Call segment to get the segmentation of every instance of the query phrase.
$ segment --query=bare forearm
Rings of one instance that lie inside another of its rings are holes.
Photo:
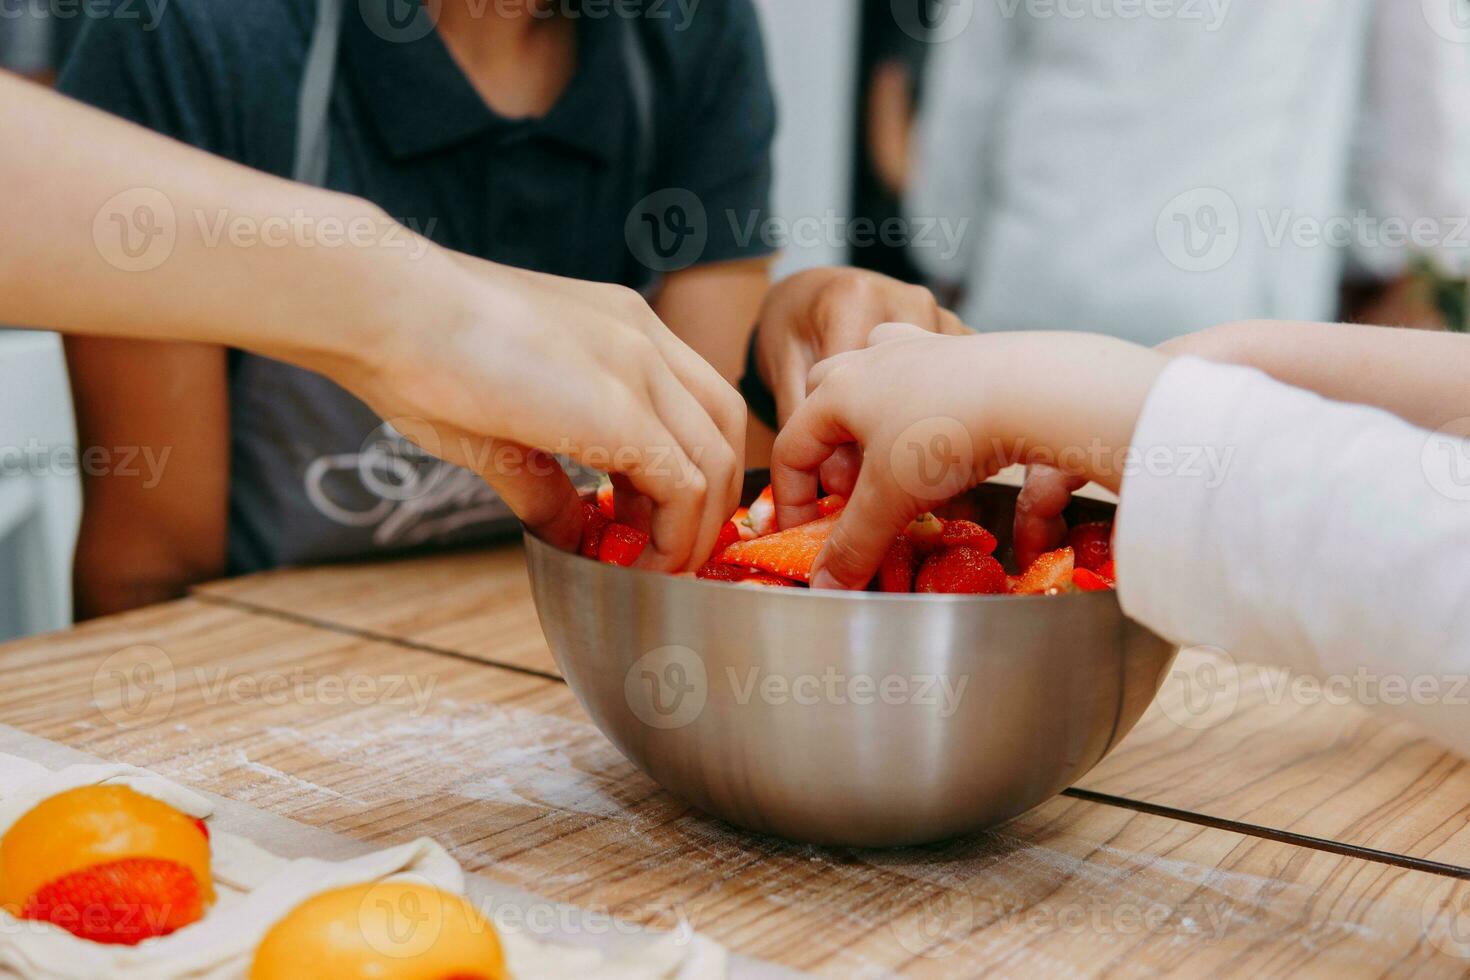
[[[0,197],[0,224],[13,231],[0,244],[0,321],[96,336],[200,341],[240,347],[324,368],[348,352],[377,342],[386,314],[402,305],[407,282],[431,281],[445,263],[439,251],[397,226],[367,202],[273,178],[184,146],[0,72],[0,127],[10,152],[0,152],[0,174],[9,192]],[[106,153],[107,167],[97,166],[98,153]]]
[[[1414,424],[1434,430],[1452,420],[1470,415],[1470,387],[1464,383],[1463,366],[1470,353],[1470,338],[1445,333],[1352,325],[1263,320],[1229,323],[1167,342],[1159,350],[1171,354],[1189,354],[1220,362],[1256,367],[1281,382],[1309,390],[1331,399],[1383,408]]]

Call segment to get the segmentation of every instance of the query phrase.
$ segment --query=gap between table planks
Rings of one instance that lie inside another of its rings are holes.
[[[1059,798],[989,834],[934,847],[893,851],[830,851],[748,835],[700,815],[667,795],[624,760],[587,720],[564,684],[206,603],[187,601],[0,648],[0,723],[363,841],[385,845],[427,834],[447,845],[469,869],[583,907],[602,908],[655,927],[670,927],[680,917],[741,953],[834,977],[958,977],[1043,970],[1144,976],[1165,970],[1238,975],[1285,972],[1461,975],[1470,965],[1470,883],[1080,800]],[[430,693],[420,704],[392,703],[401,678],[412,676]],[[153,698],[122,699],[129,678],[149,680]],[[277,697],[281,677],[316,695]],[[329,691],[360,691],[355,703],[323,703]]]
[[[1233,661],[1223,652],[1195,649],[1182,652],[1155,704],[1115,752],[1077,785],[1119,804],[1167,808],[1206,822],[1228,821],[1274,833],[1295,835],[1462,868],[1470,868],[1470,764],[1403,724],[1387,721],[1358,707],[1299,697],[1282,672]],[[520,547],[511,546],[394,562],[277,571],[202,587],[198,596],[258,611],[560,679],[536,618]]]

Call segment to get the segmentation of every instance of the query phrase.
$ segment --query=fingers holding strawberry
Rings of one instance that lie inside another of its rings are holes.
[[[1017,562],[1025,569],[1041,555],[1058,547],[1067,533],[1067,524],[1062,515],[1071,500],[1072,494],[1086,483],[1085,479],[1045,464],[1034,464],[1027,467],[1025,480],[1017,501],[1014,525],[1014,544]]]

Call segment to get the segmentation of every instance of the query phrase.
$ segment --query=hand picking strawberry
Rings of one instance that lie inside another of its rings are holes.
[[[1066,549],[1043,556],[1021,574],[1012,578],[995,555],[999,542],[993,533],[971,519],[945,519],[928,512],[914,519],[892,542],[869,589],[887,593],[998,595],[1010,593],[1047,595],[1112,589],[1111,579],[1102,572],[1112,526],[1105,524],[1078,525],[1078,541],[1087,543],[1089,558],[1098,568],[1075,567],[1072,552]],[[809,586],[815,562],[845,510],[846,498],[833,495],[818,500],[818,519],[780,531],[774,530],[771,488],[766,488],[746,515],[739,511],[724,527],[711,558],[695,574],[706,581],[782,587]],[[588,503],[582,554],[617,564],[632,564],[641,548],[637,532],[604,518],[598,507]],[[943,511],[980,515],[973,503],[958,500]],[[755,524],[771,529],[757,534]]]

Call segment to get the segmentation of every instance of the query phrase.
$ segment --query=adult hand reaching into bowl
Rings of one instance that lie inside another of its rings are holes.
[[[95,337],[201,342],[240,348],[316,370],[344,386],[424,449],[480,473],[532,529],[556,545],[575,548],[583,517],[573,486],[550,454],[559,453],[621,476],[625,486],[651,501],[644,565],[670,571],[693,568],[709,553],[723,523],[739,501],[746,411],[738,393],[666,327],[633,290],[526,272],[451,253],[406,229],[364,200],[267,176],[190,148],[0,73],[0,129],[17,152],[0,151],[0,175],[11,192],[0,198],[0,223],[11,232],[0,268],[0,321]],[[217,215],[229,215],[230,234],[208,232]],[[107,148],[108,167],[96,167],[98,146]]]
[[[876,273],[852,268],[821,268],[799,272],[773,286],[762,308],[754,342],[756,367],[776,401],[778,420],[783,426],[806,397],[808,375],[817,364],[835,355],[865,348],[874,325],[891,322],[907,323],[935,334],[962,336],[972,333],[955,314],[942,308],[929,290]]]
[[[910,325],[889,323],[872,330],[869,349],[838,355],[814,367],[808,379],[809,393],[776,440],[772,471],[779,523],[784,527],[815,519],[822,465],[839,451],[860,450],[862,465],[851,485],[826,487],[851,499],[816,564],[812,587],[862,589],[870,582],[892,540],[913,518],[990,477],[1005,461],[1041,451],[1053,458],[1078,458],[1081,465],[1072,476],[1118,489],[1119,476],[1108,467],[1091,465],[1128,446],[1146,396],[1168,357],[1112,338],[1068,333],[987,334],[961,338],[935,336]],[[1105,450],[1096,454],[1065,453],[1067,447],[1097,445]]]
[[[873,272],[852,268],[819,268],[801,272],[784,279],[771,289],[763,306],[752,343],[744,390],[759,414],[775,416],[763,419],[778,432],[806,398],[808,377],[815,366],[832,356],[864,348],[876,323],[907,322],[934,334],[965,336],[972,333],[955,314],[943,308],[928,289]],[[822,472],[829,484],[849,483],[855,476],[860,460],[845,448],[832,455]],[[760,402],[765,400],[768,411],[759,413]],[[757,378],[756,391],[749,386]]]
[[[560,547],[575,549],[583,526],[581,502],[566,474],[548,453],[558,453],[617,476],[618,482],[652,504],[643,518],[652,537],[644,565],[666,571],[695,568],[711,551],[724,521],[738,504],[742,484],[745,408],[738,394],[702,358],[669,331],[634,290],[528,272],[455,255],[457,274],[449,274],[448,307],[431,330],[395,331],[369,361],[345,373],[341,381],[385,418],[408,416],[423,422],[422,433],[407,429],[402,433],[436,455],[480,473],[532,530]]]

